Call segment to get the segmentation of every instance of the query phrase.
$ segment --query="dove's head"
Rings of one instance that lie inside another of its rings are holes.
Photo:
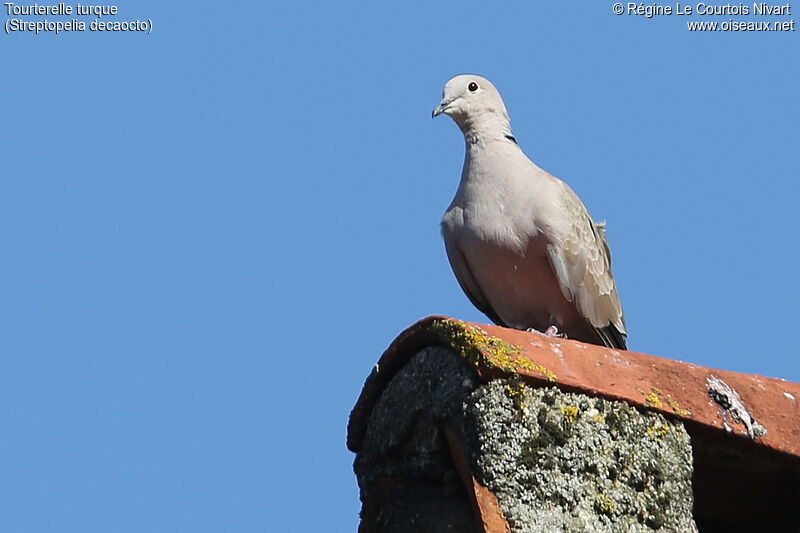
[[[451,117],[465,133],[470,129],[495,125],[503,129],[508,129],[510,120],[505,105],[499,92],[490,81],[478,75],[464,74],[451,78],[446,84],[443,91],[443,97],[440,105],[433,110],[432,118],[444,113]]]

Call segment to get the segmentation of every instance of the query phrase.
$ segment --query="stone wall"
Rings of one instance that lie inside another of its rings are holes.
[[[656,413],[639,411],[625,403],[564,392],[554,387],[536,388],[515,377],[480,381],[463,358],[447,348],[432,345],[418,352],[390,381],[375,404],[355,464],[363,504],[361,532],[388,533],[462,531],[486,531],[469,485],[470,476],[494,496],[511,532],[688,532],[696,530],[692,518],[692,448],[682,423]],[[463,450],[466,465],[459,466],[459,456]]]

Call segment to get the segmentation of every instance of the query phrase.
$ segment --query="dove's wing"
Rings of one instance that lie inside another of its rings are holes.
[[[598,225],[594,222],[583,204],[571,188],[564,183],[560,200],[564,224],[559,237],[551,240],[548,246],[548,255],[565,298],[576,305],[580,314],[587,319],[607,346],[625,349],[627,335],[622,308],[617,288],[611,270],[611,257],[605,234],[605,224]]]

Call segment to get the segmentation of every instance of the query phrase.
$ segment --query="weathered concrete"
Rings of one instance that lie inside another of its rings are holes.
[[[533,388],[517,379],[496,379],[483,384],[463,358],[446,348],[428,347],[416,354],[389,382],[372,410],[364,441],[354,463],[366,512],[372,514],[370,531],[392,532],[419,531],[467,531],[478,528],[476,520],[469,516],[470,499],[454,466],[442,424],[447,421],[461,433],[474,477],[496,495],[513,532],[595,531],[600,532],[692,532],[692,457],[689,439],[681,423],[650,412],[640,412],[624,403],[561,392],[554,388]]]

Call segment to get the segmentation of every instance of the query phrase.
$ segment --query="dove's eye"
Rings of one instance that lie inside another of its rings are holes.
[[[470,92],[474,92],[477,91],[478,88],[478,84],[475,82],[471,82],[468,86],[468,88]]]

